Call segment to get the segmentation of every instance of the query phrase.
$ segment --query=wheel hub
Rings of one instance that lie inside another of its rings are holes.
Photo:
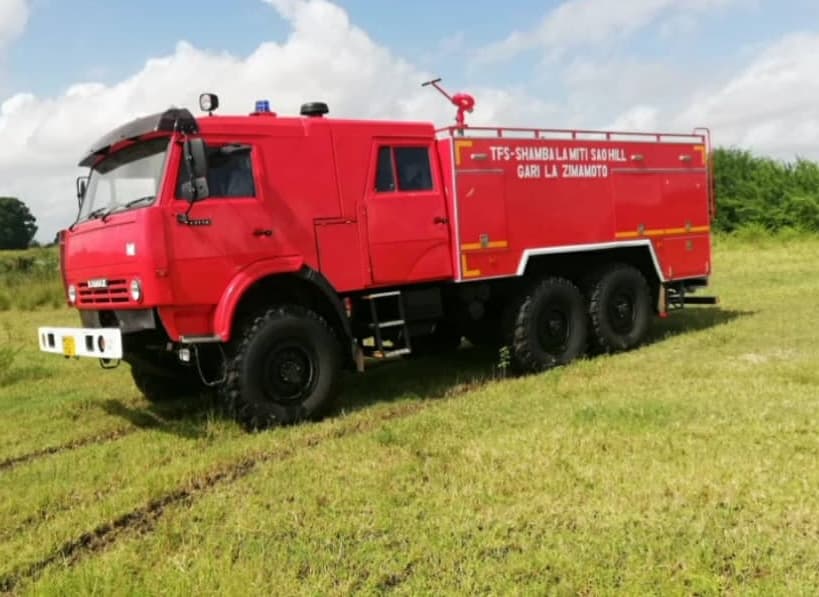
[[[610,304],[609,310],[612,326],[617,333],[628,333],[632,328],[634,324],[635,314],[635,309],[633,297],[624,291],[612,297]]]
[[[284,346],[273,350],[268,358],[265,369],[265,393],[270,400],[277,402],[299,400],[304,394],[308,392],[315,378],[315,369],[314,362],[311,356],[304,348],[297,346]]]
[[[542,346],[545,350],[550,352],[563,350],[567,344],[570,333],[570,326],[568,318],[564,311],[557,306],[553,306],[552,308],[546,309],[540,319],[539,332],[540,341]]]

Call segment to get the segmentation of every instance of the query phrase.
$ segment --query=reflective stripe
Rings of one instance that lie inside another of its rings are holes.
[[[461,251],[476,251],[485,249],[508,248],[508,241],[492,241],[485,245],[481,243],[470,243],[461,245]]]
[[[660,281],[667,281],[662,272],[651,240],[647,239],[641,239],[630,241],[620,241],[604,243],[597,243],[581,245],[572,245],[538,248],[528,249],[524,250],[519,263],[517,271],[517,276],[523,276],[530,258],[545,255],[563,254],[631,247],[647,247],[650,253],[655,269]]]
[[[642,231],[622,231],[615,234],[615,238],[620,239],[624,239],[646,237],[653,237],[669,235],[677,235],[699,233],[706,233],[710,231],[710,226],[699,226],[695,227],[683,227],[663,229],[651,229]]]

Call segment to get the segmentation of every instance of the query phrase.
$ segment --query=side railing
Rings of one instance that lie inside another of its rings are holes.
[[[709,144],[709,136],[706,129],[698,129],[692,134],[668,133],[612,131],[573,129],[550,129],[534,128],[470,126],[466,127],[450,126],[437,129],[437,133],[443,133],[452,137],[489,138],[527,139],[542,140],[563,140],[578,141],[583,140],[596,141],[624,141],[666,143],[690,143]],[[705,131],[704,135],[696,131]]]

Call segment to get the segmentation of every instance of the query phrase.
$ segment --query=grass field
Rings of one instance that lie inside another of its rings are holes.
[[[387,363],[349,381],[337,414],[323,422],[249,435],[221,415],[217,404],[194,398],[157,409],[140,399],[125,368],[103,372],[96,363],[68,361],[36,352],[36,325],[76,322],[67,309],[0,312],[0,421],[0,589],[21,594],[113,593],[326,594],[364,593],[449,594],[819,594],[819,308],[819,239],[719,241],[712,292],[720,294],[721,307],[691,309],[655,323],[650,345],[628,354],[593,359],[526,379],[502,379],[494,366],[497,356],[467,349],[445,360]]]

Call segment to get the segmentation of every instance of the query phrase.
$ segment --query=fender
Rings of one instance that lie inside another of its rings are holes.
[[[304,264],[302,256],[291,256],[259,261],[254,263],[237,273],[227,286],[220,299],[213,317],[213,324],[214,334],[224,342],[230,340],[231,326],[237,306],[247,290],[254,284],[261,279],[272,275],[298,272]]]
[[[350,322],[344,305],[337,293],[327,278],[320,272],[305,265],[296,274],[307,282],[317,287],[325,296],[333,307],[346,335],[346,339],[351,340],[353,339],[352,327]]]
[[[345,307],[330,283],[321,273],[305,265],[301,257],[289,257],[261,261],[254,264],[238,273],[227,287],[221,298],[214,315],[214,326],[215,334],[224,341],[229,341],[232,322],[238,305],[249,288],[262,279],[279,274],[285,274],[294,275],[319,290],[333,308],[341,324],[348,339],[352,339],[352,328],[347,316]]]

